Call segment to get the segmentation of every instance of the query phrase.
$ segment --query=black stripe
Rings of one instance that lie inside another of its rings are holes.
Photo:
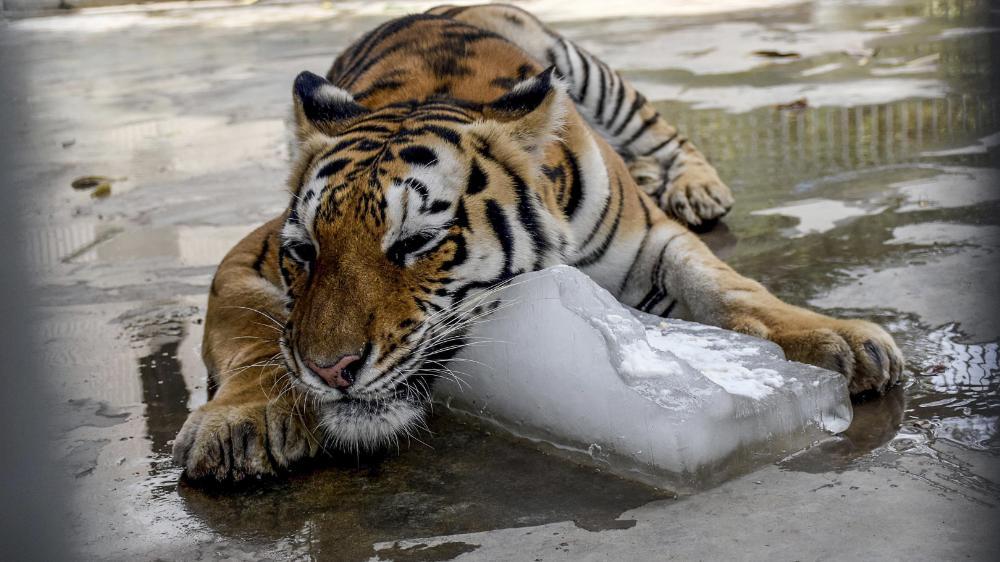
[[[462,264],[466,261],[468,256],[464,236],[460,235],[448,236],[448,238],[455,242],[455,252],[452,258],[448,261],[442,264],[441,269],[444,270],[450,270]]]
[[[341,133],[341,136],[360,134],[364,133],[368,134],[373,133],[387,135],[392,133],[394,131],[384,126],[375,124],[368,122],[370,123],[360,123],[354,126],[349,127]]]
[[[321,156],[321,159],[324,159],[337,153],[357,143],[360,139],[348,139],[340,142]]]
[[[360,102],[371,96],[388,91],[394,91],[407,83],[405,81],[392,79],[385,77],[381,77],[366,89],[353,95],[355,101]]]
[[[484,190],[488,184],[488,177],[481,168],[477,160],[474,159],[471,167],[467,184],[466,193],[470,195],[476,194]]]
[[[415,191],[420,197],[423,205],[426,201],[429,194],[429,190],[427,185],[421,181],[414,178],[407,178],[403,183],[404,185],[409,187]]]
[[[356,144],[355,149],[358,151],[366,152],[381,151],[385,148],[385,142],[383,141],[367,138],[361,140]]]
[[[412,165],[431,166],[435,165],[438,159],[436,153],[428,147],[420,145],[412,145],[404,148],[399,151],[400,158],[405,162]]]
[[[504,169],[511,176],[518,199],[517,204],[517,210],[518,218],[522,228],[530,235],[535,256],[535,264],[534,269],[540,269],[543,258],[550,248],[550,242],[546,236],[545,230],[537,210],[533,204],[538,194],[530,190],[522,178],[509,168]]]
[[[647,205],[647,200],[650,198],[644,196],[639,189],[634,190],[644,214],[644,224],[648,230],[652,225],[652,223],[650,211]]]
[[[490,161],[502,168],[512,181],[514,190],[518,199],[518,218],[522,226],[531,237],[533,249],[535,250],[536,263],[540,263],[545,254],[551,247],[551,243],[547,236],[543,226],[538,218],[538,212],[532,204],[533,199],[537,201],[537,193],[530,191],[525,181],[509,166],[504,162],[493,157],[487,140],[477,135],[473,138],[476,144],[475,148],[481,157]]]
[[[472,121],[468,117],[455,115],[450,115],[442,113],[431,113],[427,114],[421,113],[420,116],[423,119],[438,121],[466,124],[470,123]],[[440,111],[438,108],[434,111]]]
[[[455,215],[454,222],[455,225],[462,229],[467,229],[471,231],[472,229],[470,225],[467,211],[464,200],[463,198],[459,198],[458,204]]]
[[[393,44],[380,49],[379,52],[373,54],[356,69],[351,78],[344,87],[348,89],[354,86],[370,69],[383,60],[392,55],[398,52],[409,49],[413,42],[404,39]],[[386,37],[379,42],[384,43],[389,41],[392,37]]]
[[[663,294],[661,290],[654,285],[642,300],[637,304],[636,308],[645,312],[649,312],[648,307],[656,303],[662,298]]]
[[[436,125],[426,125],[412,132],[419,134],[431,134],[441,139],[458,148],[461,148],[460,135],[454,131],[450,129]]]
[[[511,272],[513,256],[513,235],[511,231],[510,226],[501,206],[496,200],[490,199],[486,201],[485,214],[501,246],[501,250],[504,256],[504,262],[503,271],[505,275]]]
[[[569,166],[569,197],[564,208],[564,213],[568,220],[572,220],[576,213],[583,198],[583,190],[582,179],[578,161],[575,155],[565,143],[561,144],[566,161]]]
[[[655,153],[672,142],[679,135],[676,131],[666,139],[650,149],[647,150],[642,153],[641,156],[649,156]]]
[[[633,134],[630,138],[621,145],[621,148],[625,148],[632,144],[636,140],[661,118],[658,113],[654,113],[654,115],[646,119],[638,129]]]
[[[574,265],[578,267],[584,267],[592,264],[598,261],[604,256],[615,237],[621,221],[625,204],[623,187],[620,177],[618,180],[619,208],[614,222],[608,235],[595,251],[586,257],[577,261]]]
[[[619,78],[616,94],[615,106],[611,118],[607,123],[608,127],[612,126],[617,120],[621,110],[624,101],[625,87],[624,80]]]
[[[678,300],[677,299],[673,299],[671,303],[667,307],[664,311],[659,314],[659,315],[664,317],[668,317],[669,315],[673,310],[678,302]]]
[[[332,76],[333,68],[328,78],[333,83],[343,86],[343,80],[354,71],[369,54],[376,43],[382,40],[385,30],[386,24],[373,30],[367,34],[345,54],[347,62],[346,68],[342,68],[338,76]]]
[[[339,172],[351,162],[349,159],[338,159],[324,165],[316,174],[316,178],[324,178],[332,176]]]
[[[610,190],[610,177],[609,180],[609,191],[605,200],[604,205],[599,215],[599,219],[583,243],[578,246],[581,250],[587,246],[598,232],[603,224],[608,212],[612,198],[612,194]]]
[[[434,200],[429,206],[426,212],[429,214],[437,214],[443,212],[451,207],[451,202],[444,200]]]
[[[365,53],[371,42],[376,40],[380,28],[376,28],[365,35],[338,58],[328,73],[327,78],[330,82],[336,84],[354,67],[358,64],[362,58],[362,53]],[[334,70],[340,71],[335,75]],[[338,66],[343,66],[347,68],[338,68]]]
[[[430,101],[420,104],[421,115],[425,117],[424,112],[429,111],[438,111],[444,113],[448,113],[463,117],[471,122],[472,118],[466,109],[457,106],[460,105],[465,105],[475,109],[479,108],[482,104],[471,103],[463,100],[449,99],[446,101]]]
[[[252,267],[256,272],[259,276],[263,276],[262,269],[265,260],[269,250],[270,237],[265,237],[261,250],[254,262],[253,261]]]
[[[599,124],[603,124],[603,120],[604,106],[607,89],[606,80],[608,75],[608,71],[604,65],[599,63],[598,66],[601,76],[599,95],[597,103],[597,110],[594,115],[596,120]]]
[[[686,143],[688,139],[682,138],[678,143],[677,149],[671,154],[669,159],[662,163],[663,169],[669,170],[673,165],[675,161],[682,153],[682,148]]]
[[[581,51],[577,48],[577,53],[580,57],[584,73],[582,83],[582,87],[579,99],[580,103],[584,103],[587,94],[589,89],[590,73],[590,64],[589,57],[585,57]]]
[[[612,134],[613,138],[619,136],[630,123],[633,118],[645,102],[644,96],[636,91],[636,96],[625,119]]]
[[[404,17],[385,23],[368,34],[358,46],[361,50],[354,62],[339,77],[335,77],[342,87],[348,87],[355,82],[370,64],[382,59],[382,57],[374,57],[365,67],[361,66],[371,54],[375,47],[395,34],[404,30],[421,21],[443,19],[437,16],[421,14]]]
[[[487,106],[492,110],[504,113],[523,114],[535,110],[548,96],[551,91],[551,79],[554,68],[550,67],[531,80],[524,83],[522,87],[512,90]]]
[[[568,78],[571,84],[574,80],[574,76],[575,74],[571,58],[569,54],[569,50],[568,42],[564,39],[560,39],[560,45],[562,48],[565,56],[569,74]]]

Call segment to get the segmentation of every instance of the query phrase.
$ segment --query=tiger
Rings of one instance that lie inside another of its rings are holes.
[[[446,6],[388,21],[361,37],[338,56],[325,76],[302,71],[292,85],[295,152],[287,185],[292,195],[286,210],[242,239],[223,259],[210,286],[201,354],[209,374],[209,400],[190,414],[173,443],[173,459],[192,480],[236,481],[285,474],[293,464],[331,450],[377,451],[422,426],[435,382],[472,319],[490,314],[515,276],[564,263],[577,268],[624,303],[645,312],[704,323],[771,340],[791,359],[841,372],[852,395],[883,392],[899,380],[905,360],[891,336],[882,327],[861,319],[837,319],[780,301],[759,283],[740,275],[713,254],[694,231],[710,227],[730,210],[735,198],[706,157],[619,73],[518,6],[492,4],[466,7]]]

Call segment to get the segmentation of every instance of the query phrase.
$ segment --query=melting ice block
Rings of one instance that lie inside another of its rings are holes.
[[[685,493],[707,487],[792,453],[849,426],[852,410],[843,376],[826,370],[786,360],[780,348],[772,342],[704,325],[656,317],[625,307],[575,268],[560,266],[518,277],[502,294],[505,305],[474,329],[472,344],[457,357],[466,360],[451,363],[461,374],[462,384],[441,378],[436,393],[450,408],[491,421],[518,435],[551,444],[560,452],[600,465],[619,474]]]

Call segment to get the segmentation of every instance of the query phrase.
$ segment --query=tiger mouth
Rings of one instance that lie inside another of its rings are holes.
[[[407,388],[408,379],[400,382],[393,389],[369,396],[358,396],[346,395],[336,402],[336,403],[364,406],[377,406],[388,401],[405,401],[420,404],[427,402],[428,399],[418,394],[416,389]]]
[[[321,411],[321,425],[328,441],[338,448],[357,451],[375,451],[394,443],[398,444],[402,436],[412,436],[414,431],[421,427],[428,410],[430,391],[418,393],[405,388],[406,379],[391,391],[370,397],[347,397],[324,405]]]

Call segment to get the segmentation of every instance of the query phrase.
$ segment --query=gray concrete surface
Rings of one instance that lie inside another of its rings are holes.
[[[625,72],[708,153],[737,194],[737,208],[706,239],[728,261],[790,301],[880,322],[894,334],[908,358],[907,383],[883,398],[855,404],[855,423],[842,437],[706,492],[683,498],[564,461],[527,444],[439,411],[431,421],[432,433],[377,458],[335,457],[301,469],[287,479],[238,490],[202,490],[180,483],[168,456],[171,440],[189,410],[205,400],[205,373],[198,357],[205,297],[214,266],[233,242],[286,204],[287,143],[284,130],[291,80],[301,69],[323,72],[339,49],[380,20],[424,5],[413,3],[264,6],[87,13],[6,23],[0,52],[25,78],[17,106],[28,108],[2,131],[9,160],[5,188],[28,226],[20,239],[36,279],[44,377],[55,394],[58,468],[72,483],[65,511],[58,514],[78,559],[283,559],[504,560],[819,559],[993,559],[997,550],[999,435],[996,229],[1000,224],[997,142],[1000,120],[991,58],[997,47],[996,13],[986,1],[762,2],[771,7],[729,12],[755,2],[699,2],[614,5],[641,15],[601,20],[595,2],[533,2],[562,31]],[[111,195],[99,200],[69,184],[86,174],[111,178]],[[795,52],[777,60],[758,50]],[[778,109],[803,98],[798,109]]]

